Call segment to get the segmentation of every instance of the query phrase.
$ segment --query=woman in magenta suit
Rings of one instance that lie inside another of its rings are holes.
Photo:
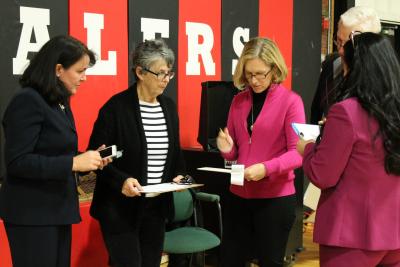
[[[382,36],[372,33],[353,33],[344,47],[346,63],[349,69],[345,82],[340,90],[336,104],[332,106],[329,112],[320,143],[317,145],[313,142],[300,140],[297,145],[298,152],[304,155],[303,164],[304,172],[314,184],[322,190],[317,210],[314,233],[314,241],[320,244],[320,264],[324,267],[350,266],[355,267],[384,266],[400,266],[400,66],[390,42]]]

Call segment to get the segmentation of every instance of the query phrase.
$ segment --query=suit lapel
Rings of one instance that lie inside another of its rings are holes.
[[[74,120],[72,112],[69,106],[70,105],[66,105],[65,104],[64,109],[60,107],[62,106],[56,105],[56,111],[60,116],[65,123],[75,132],[76,132],[76,129]]]
[[[69,125],[73,130],[75,132],[76,132],[76,128],[74,119],[73,114],[71,110],[69,105],[67,105],[65,110],[65,114],[66,114]]]

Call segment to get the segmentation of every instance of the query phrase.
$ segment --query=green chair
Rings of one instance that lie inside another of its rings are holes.
[[[201,192],[194,192],[189,189],[173,193],[175,213],[172,223],[177,223],[191,221],[190,226],[184,226],[166,232],[164,244],[164,252],[171,254],[191,254],[189,266],[192,266],[193,253],[204,252],[215,247],[220,246],[222,234],[222,218],[221,213],[220,198],[218,195]],[[219,237],[213,233],[199,226],[198,209],[199,205],[197,205],[199,201],[215,202],[218,211],[219,229]],[[202,265],[204,264],[204,253],[203,254]]]

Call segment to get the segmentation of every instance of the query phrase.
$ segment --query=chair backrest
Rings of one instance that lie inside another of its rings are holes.
[[[186,189],[186,190],[175,192],[173,192],[173,202],[174,200],[175,213],[173,221],[174,222],[186,221],[187,220],[192,216],[194,207],[193,204],[193,200],[192,195],[190,191]]]

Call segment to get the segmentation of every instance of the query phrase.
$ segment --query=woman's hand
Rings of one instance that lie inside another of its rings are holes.
[[[233,146],[233,140],[229,134],[229,132],[227,128],[225,126],[224,130],[220,129],[220,130],[217,137],[217,146],[220,151],[224,153],[228,153],[232,150]]]
[[[85,152],[74,157],[73,158],[73,162],[72,171],[78,171],[83,172],[95,170],[102,166],[102,159],[99,152],[97,151],[90,150]]]
[[[140,196],[141,194],[139,191],[143,190],[137,179],[131,177],[129,178],[128,178],[124,181],[121,192],[126,196],[129,197],[133,197]]]
[[[299,154],[302,156],[304,155],[304,150],[306,145],[309,143],[316,142],[313,140],[305,140],[301,138],[300,138],[296,145],[296,148]]]
[[[244,171],[244,179],[248,180],[249,181],[257,181],[262,179],[267,176],[267,171],[264,164],[260,163],[258,163],[247,167]]]
[[[179,184],[181,179],[185,176],[182,175],[180,175],[176,176],[174,179],[173,177],[173,182]]]
[[[325,124],[327,120],[326,117],[322,117],[322,118],[319,122],[318,120],[318,125],[322,126],[323,125]]]

